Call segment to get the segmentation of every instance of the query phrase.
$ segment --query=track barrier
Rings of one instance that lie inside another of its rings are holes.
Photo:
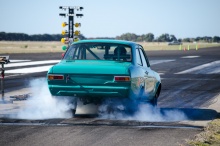
[[[198,44],[196,44],[196,50],[198,50]]]
[[[179,50],[182,50],[182,45],[180,45],[179,48]]]

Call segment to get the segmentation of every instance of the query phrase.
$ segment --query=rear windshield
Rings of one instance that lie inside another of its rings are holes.
[[[75,44],[70,47],[67,51],[63,59],[68,60],[103,60],[122,61],[131,62],[131,47],[126,45],[119,44],[103,43],[82,43],[80,44]]]

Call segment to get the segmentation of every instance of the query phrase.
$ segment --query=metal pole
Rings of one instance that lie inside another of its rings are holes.
[[[4,102],[4,70],[5,72],[4,67],[4,63],[2,63],[1,74],[1,87],[2,99]]]
[[[69,45],[68,43],[69,47],[72,43],[74,39],[74,34],[73,36],[74,32],[74,17],[70,15],[68,19],[69,19],[69,26],[68,24],[69,31],[68,29],[69,35],[68,33],[69,41]],[[69,9],[69,14],[74,14],[74,9],[70,8]]]

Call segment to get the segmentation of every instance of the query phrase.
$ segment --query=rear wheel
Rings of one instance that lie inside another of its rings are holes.
[[[154,97],[151,101],[150,103],[153,107],[157,107],[157,102],[159,95],[159,93],[157,91]]]
[[[75,97],[68,97],[67,101],[68,99],[68,103],[70,108],[69,112],[70,112],[72,117],[74,117],[76,112],[77,104],[77,98]]]
[[[71,113],[71,117],[74,117],[76,112],[76,109],[70,109],[69,112]]]
[[[53,96],[53,98],[57,100],[59,102],[60,101],[64,101],[68,106],[68,110],[64,112],[66,112],[71,113],[71,117],[75,117],[74,116],[76,112],[77,102],[77,98],[76,97],[68,96]]]

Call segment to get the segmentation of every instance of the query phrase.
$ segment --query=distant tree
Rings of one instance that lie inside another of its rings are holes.
[[[170,35],[166,33],[164,34],[162,34],[162,35],[158,37],[158,41],[161,42],[170,42]]]
[[[212,40],[214,42],[220,42],[220,37],[216,36],[214,36]]]
[[[143,42],[143,37],[139,36],[140,37],[137,37],[136,41],[139,42]]]
[[[204,36],[203,39],[205,42],[212,42],[212,37],[206,36]]]
[[[152,42],[154,39],[154,34],[150,33],[147,34],[142,36],[144,37],[143,40],[147,42]]]
[[[177,41],[177,37],[176,39],[175,35],[170,35],[170,41]]]
[[[122,36],[117,36],[116,39],[124,40],[131,41],[136,41],[138,36],[136,34],[132,33],[126,33],[124,34],[120,35]]]
[[[4,32],[0,32],[0,40],[7,40],[7,34]]]
[[[201,37],[197,37],[196,36],[195,41],[197,41],[197,42],[201,40]]]
[[[182,39],[179,39],[176,41],[181,42],[182,42]]]
[[[190,38],[185,38],[181,41],[186,42],[190,42]]]

